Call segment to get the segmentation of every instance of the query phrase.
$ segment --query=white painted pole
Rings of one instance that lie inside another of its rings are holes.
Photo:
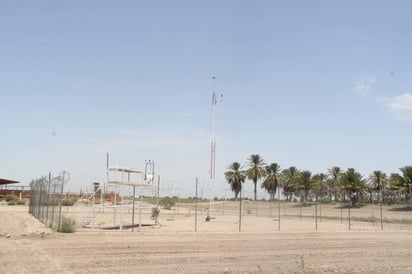
[[[195,204],[195,232],[197,232],[197,212],[198,200],[197,202],[198,198],[198,179],[196,176],[196,189]]]
[[[142,210],[142,195],[140,195],[140,200],[139,215],[139,232],[141,228]]]

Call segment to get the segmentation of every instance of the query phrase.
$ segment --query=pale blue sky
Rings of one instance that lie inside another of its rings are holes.
[[[367,177],[376,168],[390,173],[410,163],[410,142],[412,134],[412,91],[410,54],[412,46],[412,3],[407,1],[103,1],[0,1],[0,126],[2,133],[0,141],[0,177],[15,179],[27,184],[33,179],[51,172],[66,170],[71,173],[71,189],[77,189],[105,177],[106,152],[110,153],[111,163],[142,170],[146,159],[154,160],[166,194],[194,196],[194,178],[199,177],[203,189],[207,188],[210,157],[212,76],[216,75],[216,91],[225,97],[217,106],[216,196],[232,197],[223,175],[227,166],[234,161],[245,163],[250,154],[261,154],[267,163],[278,162],[283,169],[293,165],[301,169],[322,172],[335,165],[345,168],[354,167]],[[252,195],[252,184],[248,182],[244,194]]]

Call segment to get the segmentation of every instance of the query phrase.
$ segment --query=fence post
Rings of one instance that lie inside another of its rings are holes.
[[[348,225],[350,231],[351,229],[351,211],[352,201],[349,201],[348,214]]]
[[[383,230],[383,216],[382,205],[382,201],[383,199],[381,189],[380,191],[380,216],[381,226],[381,230]]]
[[[48,181],[48,188],[47,199],[47,203],[46,220],[46,224],[49,225],[48,220],[49,222],[49,211],[50,195],[51,179],[51,172],[49,172]]]
[[[62,181],[61,183],[61,187],[59,203],[59,212],[58,229],[60,230],[61,221],[62,205],[63,189],[64,188],[65,172],[63,171]]]
[[[197,212],[198,200],[197,202],[198,198],[198,179],[196,176],[196,188],[195,203],[195,232],[197,232]]]
[[[240,190],[240,200],[239,215],[239,232],[241,231],[241,227],[242,215],[242,190]]]
[[[41,202],[42,194],[41,196],[42,190],[42,184],[40,184],[40,190],[38,196],[38,201],[37,216],[36,216],[39,220],[40,218]]]
[[[280,231],[281,222],[280,213],[281,202],[280,201],[280,187],[278,187],[278,230]]]
[[[316,232],[318,227],[317,218],[317,212],[318,200],[316,196],[315,211],[315,226]]]

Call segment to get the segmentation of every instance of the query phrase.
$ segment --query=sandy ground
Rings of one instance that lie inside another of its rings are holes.
[[[275,208],[264,210],[262,204],[259,213],[254,204],[247,210],[250,205],[245,204],[241,232],[239,232],[238,214],[235,210],[235,205],[227,204],[224,212],[216,208],[215,218],[210,222],[204,222],[205,212],[199,213],[196,234],[194,213],[190,207],[181,205],[175,210],[170,211],[162,210],[159,220],[162,225],[136,227],[134,232],[127,230],[104,230],[97,228],[83,228],[72,234],[62,234],[51,231],[29,214],[27,206],[14,206],[0,205],[0,273],[255,273],[412,273],[412,225],[384,223],[383,232],[378,223],[353,221],[349,232],[347,219],[334,218],[318,220],[318,231],[312,214],[314,208],[304,208],[300,217],[300,208],[285,208],[281,218],[281,231]],[[96,214],[96,221],[102,228],[113,224],[113,212],[107,209]],[[387,211],[384,217],[388,219],[400,219],[411,218],[412,212],[395,212]],[[367,207],[353,212],[354,215],[369,217],[375,213]],[[324,207],[323,214],[333,216],[341,212],[335,209]],[[152,223],[147,213],[142,213],[142,224]],[[121,218],[126,225],[130,216],[125,209]],[[66,214],[77,212],[78,208],[66,208]],[[138,223],[139,214],[134,216]],[[120,221],[119,214],[116,222]]]

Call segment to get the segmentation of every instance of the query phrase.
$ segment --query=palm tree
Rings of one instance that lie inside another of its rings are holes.
[[[283,170],[281,174],[281,178],[283,190],[284,195],[286,196],[286,200],[287,200],[291,201],[292,199],[293,194],[297,189],[297,182],[300,175],[299,171],[296,167],[292,166],[287,169]]]
[[[397,173],[391,173],[388,180],[389,184],[388,188],[386,188],[390,190],[390,192],[392,200],[395,198],[398,199],[402,199],[400,198],[404,197],[406,201],[406,195],[408,191],[402,183],[403,179],[401,175]]]
[[[337,190],[337,185],[339,181],[340,176],[342,171],[341,171],[340,167],[336,166],[332,167],[333,168],[328,169],[328,175],[330,176],[329,183],[330,184],[329,189],[330,187],[329,194],[329,199],[332,200],[332,193],[334,197],[334,199],[336,202],[338,197]]]
[[[412,202],[412,166],[406,166],[402,168],[399,169],[402,173],[401,175],[396,173],[392,174],[391,175],[390,179],[391,183],[391,187],[399,191],[404,195],[405,199],[406,200],[411,199],[411,204]]]
[[[383,172],[379,170],[375,170],[369,177],[369,181],[371,185],[371,191],[376,190],[374,191],[378,191],[378,201],[380,201],[382,194],[382,201],[384,197],[383,196],[384,187],[386,186],[387,178],[386,174]]]
[[[279,179],[280,173],[280,166],[276,163],[272,163],[268,166],[266,166],[266,176],[261,186],[263,188],[268,192],[270,196],[270,200],[273,201],[276,193],[276,190],[278,186],[280,178]]]
[[[327,189],[326,183],[327,175],[323,173],[320,173],[313,176],[314,185],[316,189],[316,197],[318,197],[322,198],[325,196],[326,192],[326,187]]]
[[[301,174],[300,175],[298,180],[298,184],[299,190],[303,191],[304,202],[306,206],[309,194],[313,186],[314,182],[312,177],[312,173],[309,171],[303,171],[299,173]]]
[[[249,168],[247,171],[246,170],[248,179],[252,180],[254,184],[254,199],[256,202],[257,196],[257,181],[261,178],[265,176],[265,168],[266,164],[265,164],[263,159],[260,155],[256,154],[252,154],[248,159],[248,164]]]
[[[225,178],[230,185],[231,186],[231,190],[234,191],[235,195],[235,199],[237,199],[242,187],[242,183],[244,182],[246,178],[245,173],[241,168],[241,164],[237,162],[233,162],[232,164],[228,166],[228,170],[225,174]]]
[[[340,182],[343,189],[348,196],[351,200],[353,206],[358,201],[363,192],[366,188],[366,184],[365,180],[362,175],[353,168],[348,168],[348,170],[341,175]]]

